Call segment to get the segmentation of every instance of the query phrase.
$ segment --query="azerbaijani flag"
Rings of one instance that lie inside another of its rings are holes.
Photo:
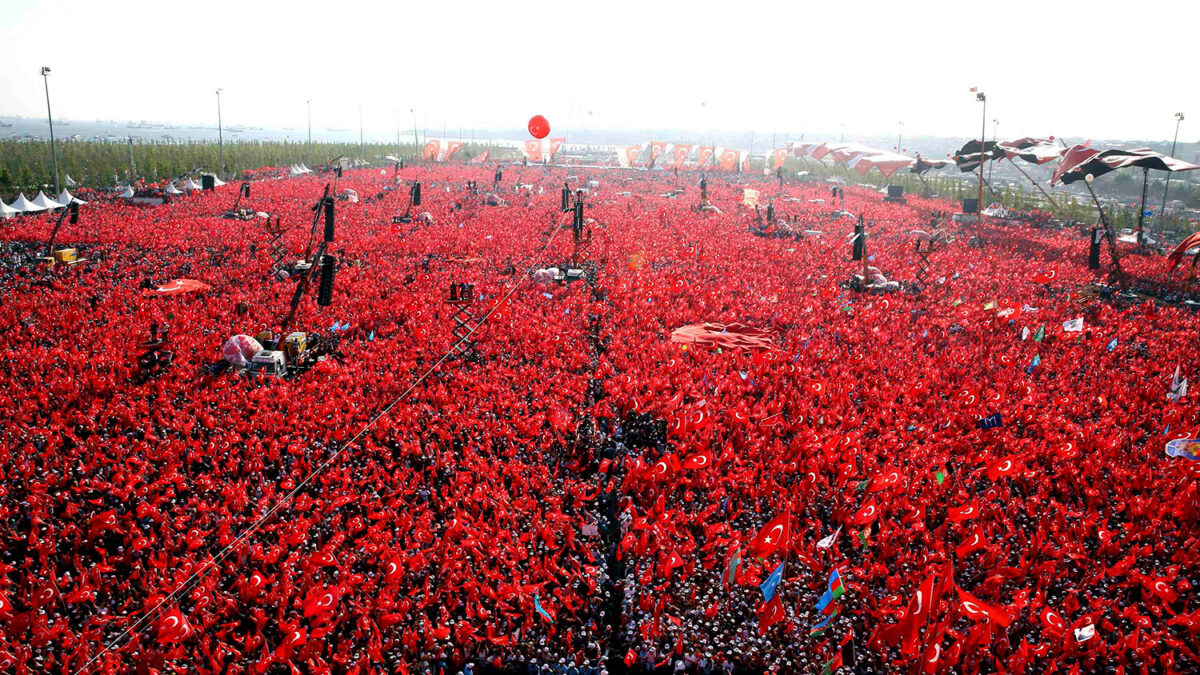
[[[841,579],[839,570],[835,569],[831,574],[828,583],[828,587],[829,591],[832,595],[834,600],[838,599],[844,595],[845,589]]]
[[[827,616],[810,630],[810,637],[814,637],[822,634],[825,630],[838,615],[838,612],[835,608],[832,613]]]

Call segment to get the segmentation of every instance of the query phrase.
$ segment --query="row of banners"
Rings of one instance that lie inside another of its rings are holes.
[[[628,168],[649,168],[696,170],[700,169],[731,172],[749,171],[749,152],[716,146],[675,144],[656,141],[617,148],[617,165]],[[527,139],[520,146],[521,153],[528,162],[538,164],[552,162],[564,143],[566,138]],[[428,140],[423,151],[423,160],[441,162],[449,162],[463,146],[464,142],[447,139],[434,138]],[[786,149],[775,151],[775,168],[782,166],[787,154]],[[489,153],[485,150],[482,154],[472,159],[472,163],[481,163],[487,161]]]
[[[749,170],[749,152],[717,146],[674,144],[657,141],[618,148],[617,161],[619,166],[629,168],[660,168],[669,170],[682,169],[688,170],[705,169],[733,172]]]

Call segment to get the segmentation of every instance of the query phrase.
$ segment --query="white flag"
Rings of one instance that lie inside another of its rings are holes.
[[[1081,317],[1062,323],[1064,333],[1065,332],[1082,332],[1084,325],[1084,319]]]
[[[1095,636],[1095,626],[1090,624],[1089,625],[1073,630],[1077,641],[1081,643],[1087,641]]]
[[[834,543],[841,529],[841,525],[833,533],[820,540],[815,546],[819,549],[826,549],[831,547]]]
[[[1168,398],[1174,402],[1179,402],[1187,393],[1187,377],[1180,379],[1180,368],[1178,364],[1173,378]]]
[[[1023,326],[1021,334],[1021,340],[1026,341],[1030,334],[1029,328],[1027,326]]]

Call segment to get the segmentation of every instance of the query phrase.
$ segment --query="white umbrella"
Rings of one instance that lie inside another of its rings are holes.
[[[46,210],[46,208],[38,205],[30,201],[21,193],[16,201],[15,201],[9,206],[19,212],[36,212]]]

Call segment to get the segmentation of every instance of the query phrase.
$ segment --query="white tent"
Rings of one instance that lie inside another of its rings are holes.
[[[121,198],[131,198],[135,196],[134,189],[130,186],[125,188],[125,190],[118,196]]]
[[[208,175],[213,177],[214,182],[214,186],[221,186],[226,184],[218,177],[214,174],[201,174],[204,175]]]
[[[78,185],[76,181],[75,181],[67,174],[64,182],[67,187],[73,187]]]
[[[188,191],[197,190],[201,189],[201,186],[194,182],[191,177],[188,177],[181,188]]]
[[[68,205],[73,202],[77,202],[80,204],[85,204],[88,202],[81,200],[70,194],[68,190],[64,188],[64,189],[57,199],[58,202],[64,205]]]
[[[179,190],[174,184],[174,182],[169,182],[164,190],[165,194],[176,195],[183,194],[183,191]]]
[[[0,219],[7,219],[12,217],[19,213],[17,210],[0,201]]]
[[[46,209],[51,209],[62,208],[64,205],[47,197],[41,190],[33,201],[33,203]]]
[[[44,206],[39,206],[29,200],[21,193],[16,201],[15,201],[9,206],[13,209],[19,212],[36,212],[46,210]]]

